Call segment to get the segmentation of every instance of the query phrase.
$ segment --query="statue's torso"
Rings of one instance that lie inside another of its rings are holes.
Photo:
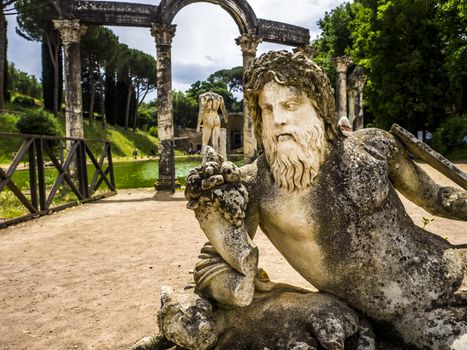
[[[288,192],[275,186],[268,169],[257,171],[263,190],[258,199],[261,227],[271,241],[297,271],[317,288],[331,292],[349,301],[355,306],[363,309],[377,318],[385,318],[411,306],[415,298],[428,305],[433,300],[441,300],[446,297],[446,284],[454,285],[462,280],[460,267],[453,273],[446,273],[448,263],[456,262],[456,258],[438,238],[416,227],[406,213],[388,177],[388,167],[387,156],[384,151],[356,138],[338,143],[322,166],[312,185],[306,190],[299,192]]]

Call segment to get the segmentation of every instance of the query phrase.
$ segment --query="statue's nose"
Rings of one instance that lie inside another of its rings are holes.
[[[281,113],[275,113],[274,116],[274,121],[275,125],[279,126],[286,125],[287,123],[287,119],[285,115]]]

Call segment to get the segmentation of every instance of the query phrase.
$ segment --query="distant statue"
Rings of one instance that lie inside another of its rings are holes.
[[[202,124],[202,148],[201,152],[203,152],[205,148],[208,144],[210,139],[212,139],[212,147],[219,153],[219,143],[221,122],[217,111],[220,109],[226,123],[228,122],[228,114],[224,104],[224,100],[222,96],[212,92],[207,92],[199,96],[199,109],[196,132],[199,132]]]

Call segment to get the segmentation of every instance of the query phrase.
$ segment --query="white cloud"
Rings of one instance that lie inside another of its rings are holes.
[[[177,25],[177,29],[172,48],[173,88],[180,90],[186,90],[193,81],[206,79],[208,75],[218,70],[242,65],[242,57],[240,48],[235,44],[235,38],[240,35],[239,30],[231,16],[220,7],[209,3],[194,3],[183,8],[175,17],[173,23]],[[308,28],[313,39],[318,33],[317,22],[326,12],[344,2],[343,0],[247,0],[258,18],[273,20],[301,26]],[[26,41],[15,34],[13,27],[17,22],[10,19],[8,33],[10,44],[8,57],[21,69],[31,74],[40,75],[40,45]],[[154,39],[147,28],[111,27],[120,40],[131,48],[135,48],[155,56],[156,49]],[[268,43],[261,43],[258,48],[258,54],[271,50],[290,49],[286,46]],[[112,1],[152,4],[158,4],[157,0],[114,0]]]

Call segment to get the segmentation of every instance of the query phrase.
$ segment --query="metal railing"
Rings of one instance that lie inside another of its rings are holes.
[[[103,140],[89,140],[83,139],[36,135],[5,133],[0,133],[0,139],[19,139],[23,141],[19,149],[15,154],[6,171],[0,165],[0,196],[7,187],[29,213],[15,218],[5,219],[0,218],[0,228],[16,223],[53,212],[65,209],[78,204],[116,194],[110,142]],[[28,171],[29,186],[18,186],[13,179],[14,174],[21,171],[17,168],[23,160],[27,165],[23,171]],[[65,187],[74,199],[64,204],[63,203],[53,204],[60,186]],[[94,155],[89,146],[92,143],[103,144],[99,160]],[[46,184],[46,173],[48,169],[53,169],[57,174],[52,183]],[[56,146],[67,144],[66,158],[62,157],[63,147],[59,147],[61,155],[57,155]],[[107,186],[108,192],[99,188]]]

